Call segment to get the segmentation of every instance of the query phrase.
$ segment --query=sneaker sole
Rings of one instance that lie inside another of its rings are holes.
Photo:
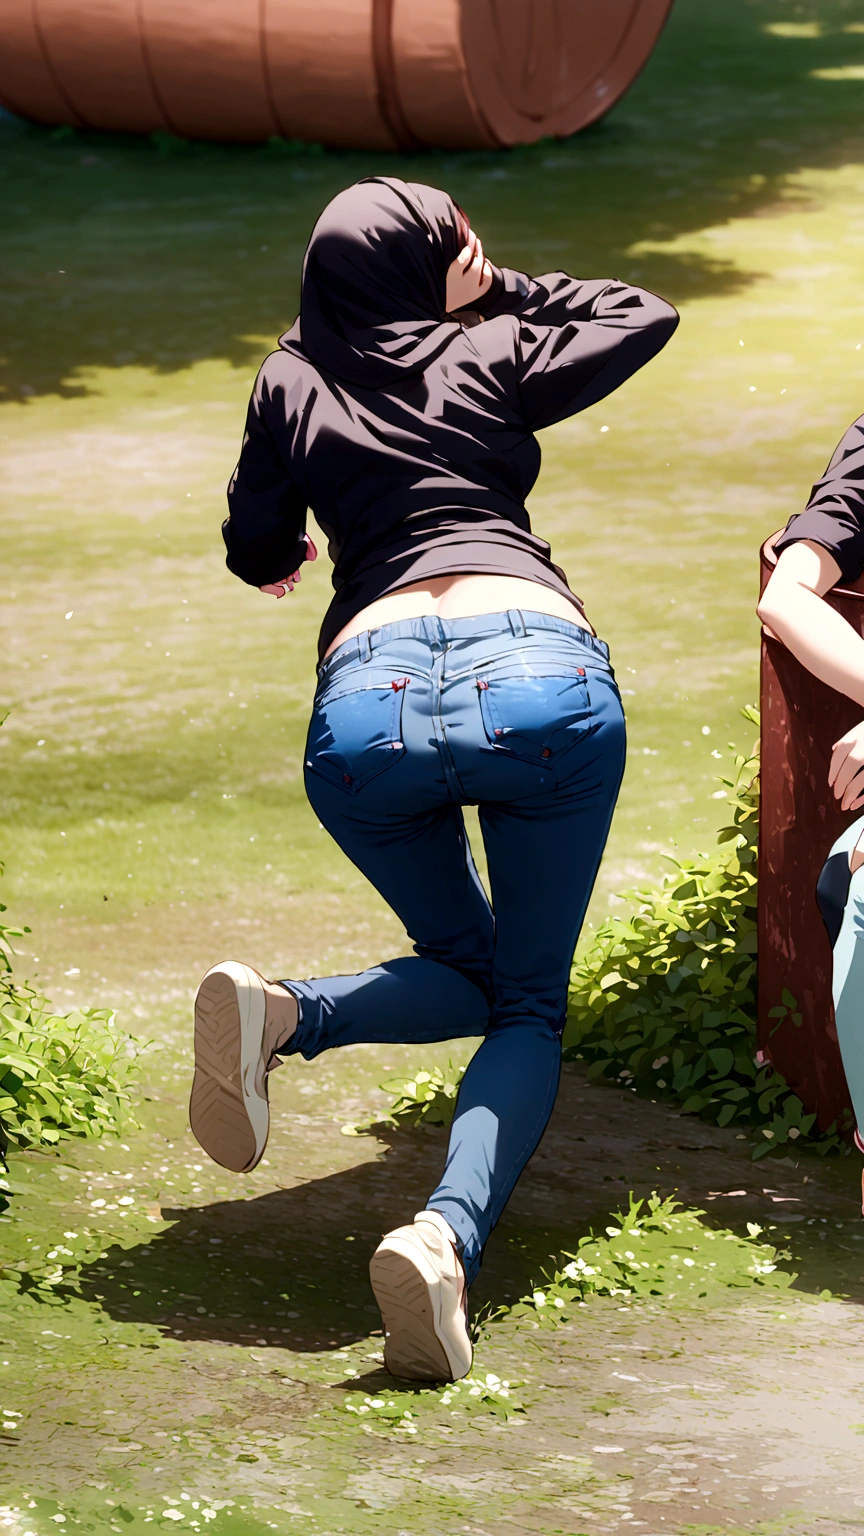
[[[451,1381],[458,1379],[438,1330],[441,1326],[438,1276],[411,1244],[395,1238],[378,1248],[370,1263],[370,1279],[381,1313],[385,1337],[384,1356],[385,1368],[394,1376],[408,1379]],[[459,1378],[470,1369],[470,1360],[465,1372],[459,1371]]]
[[[256,1085],[262,1054],[267,997],[255,972],[239,962],[225,962],[206,974],[199,988],[195,1005],[195,1069],[190,1100],[189,1118],[192,1132],[207,1155],[221,1166],[238,1173],[249,1171],[257,1165],[266,1147],[270,1120],[265,1078],[263,1095]]]

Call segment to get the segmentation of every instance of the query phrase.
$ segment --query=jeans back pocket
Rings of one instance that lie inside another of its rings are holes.
[[[359,686],[347,684],[341,688],[336,684],[316,699],[306,744],[305,765],[307,769],[349,794],[355,794],[374,777],[393,765],[405,752],[402,736],[402,712],[407,678],[392,678]]]
[[[591,724],[591,710],[587,679],[584,668],[574,668],[550,673],[527,669],[518,671],[492,672],[476,679],[486,740],[496,751],[555,770],[564,753],[586,734]]]

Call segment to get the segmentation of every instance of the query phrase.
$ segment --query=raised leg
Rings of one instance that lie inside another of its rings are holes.
[[[310,798],[323,823],[404,923],[415,948],[415,956],[399,957],[357,974],[285,983],[300,1001],[300,1022],[288,1049],[309,1059],[334,1046],[362,1043],[423,1043],[481,1035],[489,1022],[490,977],[494,942],[494,926],[490,907],[474,864],[460,808],[448,806],[410,816],[364,811],[359,803],[336,788],[310,784]]]

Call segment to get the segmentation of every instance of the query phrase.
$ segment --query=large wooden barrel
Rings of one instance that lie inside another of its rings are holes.
[[[763,634],[761,665],[761,781],[758,880],[758,992],[759,1044],[825,1129],[851,1109],[833,1015],[830,942],[816,901],[816,881],[833,842],[861,812],[841,812],[827,782],[833,743],[862,718],[861,707],[812,676],[780,642]],[[834,587],[825,600],[864,635],[864,577],[852,587]],[[761,550],[761,585],[763,589],[775,564],[772,535]],[[784,1017],[772,1016],[772,1010],[781,1006],[785,989],[798,1005]],[[792,1012],[801,1014],[801,1024],[793,1023]]]
[[[41,122],[145,133],[162,128],[183,137],[254,142],[274,135],[334,146],[390,149],[497,147],[571,134],[601,116],[628,88],[649,57],[673,0],[303,0],[0,0],[0,103],[11,111]]]

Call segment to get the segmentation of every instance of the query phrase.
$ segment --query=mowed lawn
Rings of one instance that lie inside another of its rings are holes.
[[[302,252],[318,211],[337,190],[373,170],[446,186],[468,211],[493,260],[527,270],[617,276],[654,288],[679,306],[683,323],[663,355],[610,400],[542,435],[543,467],[529,510],[611,650],[627,708],[631,757],[590,917],[600,922],[635,882],[658,879],[665,855],[708,848],[727,814],[720,785],[730,742],[749,748],[754,730],[738,714],[758,696],[758,551],[761,540],[801,508],[841,434],[864,406],[860,263],[864,252],[864,7],[849,0],[680,0],[645,74],[605,122],[573,140],[510,153],[399,157],[178,145],[172,154],[121,136],[59,134],[0,118],[0,485],[0,582],[4,628],[0,744],[2,895],[14,920],[31,926],[15,967],[62,1004],[114,1004],[125,1027],[160,1043],[149,1058],[154,1100],[141,1103],[121,1166],[135,1169],[144,1210],[179,1211],[158,1157],[195,1158],[184,1124],[191,995],[204,968],[229,954],[282,977],[352,970],[406,949],[405,931],[322,830],[304,798],[301,767],[319,624],[330,590],[326,553],[279,604],[243,586],[226,571],[219,529],[255,369],[297,313]],[[382,1217],[357,1170],[372,1164],[378,1144],[339,1139],[339,1122],[386,1103],[377,1085],[394,1071],[465,1058],[463,1048],[420,1054],[408,1047],[355,1052],[288,1076],[280,1087],[283,1135],[269,1172],[255,1174],[255,1199],[296,1180],[347,1179],[328,1208],[357,1226],[357,1284]],[[613,1135],[594,1191],[581,1200],[577,1165],[538,1216],[527,1197],[508,1227],[528,1283],[547,1261],[549,1232],[572,1243],[624,1187],[636,1187],[633,1159]],[[436,1528],[437,1494],[419,1502],[404,1528],[495,1531],[517,1527],[580,1532],[590,1506],[555,1485],[553,1523],[512,1511],[462,1524],[459,1498]],[[705,1198],[700,1160],[668,1116],[669,1154],[638,1158],[638,1177]],[[22,1193],[7,1231],[21,1245],[39,1222],[81,1228],[50,1160],[18,1163],[45,1171],[53,1215]],[[32,1405],[32,1449],[13,1462],[15,1498],[25,1490],[48,1420],[27,1347],[15,1368],[15,1391]],[[95,1346],[103,1299],[92,1292],[62,1366],[72,1373],[86,1357],[93,1393],[107,1392]],[[439,1143],[400,1162],[391,1218],[411,1217]],[[183,1406],[199,1343],[165,1348],[160,1402]],[[43,1492],[90,1486],[91,1443],[79,1428]],[[308,1530],[376,1529],[340,1483]],[[809,1450],[813,1506],[851,1513],[824,1448]],[[809,1503],[753,1483],[742,1529]],[[207,1415],[239,1389],[240,1351],[226,1338]],[[200,1168],[184,1200],[241,1199],[242,1186]],[[715,1518],[673,1499],[661,1525],[642,1524],[643,1536]],[[517,1475],[540,1451],[527,1426],[508,1451]],[[380,1480],[363,1509],[389,1510],[382,1531],[404,1529]],[[490,1300],[505,1295],[507,1250],[498,1236]],[[606,1391],[600,1323],[589,1391]],[[155,1475],[132,1460],[124,1487],[156,1487]],[[317,1319],[304,1349],[331,1349],[330,1326]],[[8,1326],[41,1337],[29,1301]],[[337,1270],[345,1253],[335,1229],[320,1251]],[[66,1152],[68,1166],[91,1171],[102,1153]],[[712,1133],[717,1180],[733,1137]],[[846,1175],[819,1167],[830,1203]],[[365,1437],[374,1482],[387,1449]],[[555,1379],[560,1423],[568,1417],[568,1380]],[[89,1212],[91,1229],[120,1242],[108,1218]],[[530,1369],[543,1375],[554,1345]]]

